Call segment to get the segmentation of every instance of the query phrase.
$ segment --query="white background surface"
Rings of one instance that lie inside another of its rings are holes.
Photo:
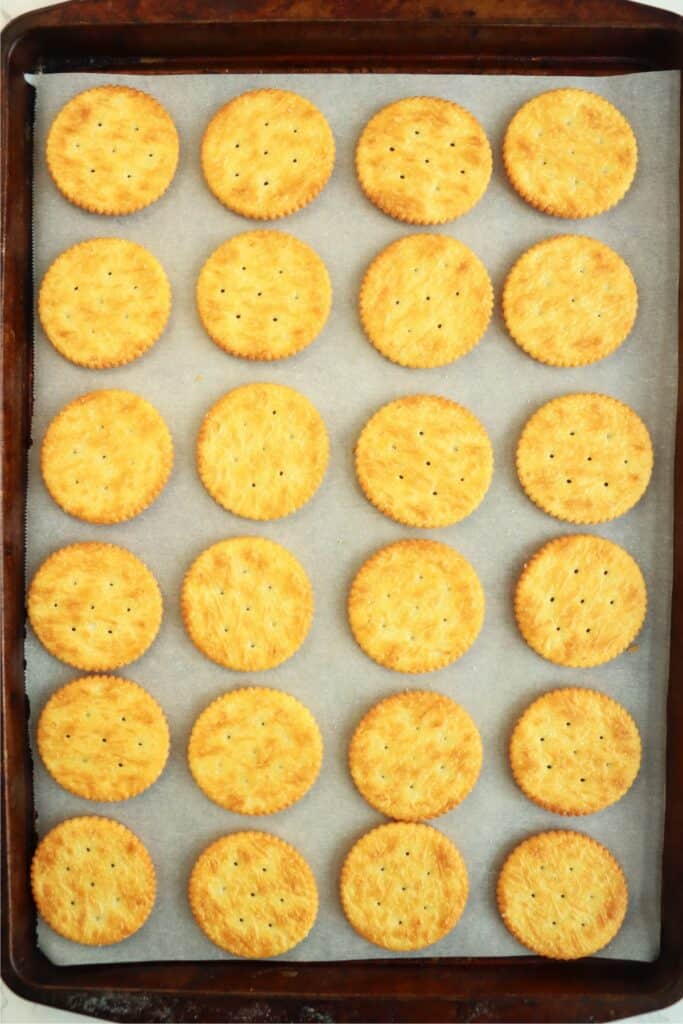
[[[76,1015],[50,1010],[44,1007],[35,1007],[18,999],[10,992],[3,988],[2,1003],[2,1019],[10,1024],[22,1021],[46,1022],[56,1020],[70,1020],[74,1021],[86,1019]],[[662,1022],[675,1022],[683,1020],[683,1003],[677,1007],[641,1019]],[[4,17],[15,15],[38,5],[17,0],[6,0],[2,13]],[[682,13],[683,6],[681,2],[672,2],[662,5]]]

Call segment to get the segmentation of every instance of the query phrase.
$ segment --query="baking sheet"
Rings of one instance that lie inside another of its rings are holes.
[[[52,549],[78,540],[106,540],[127,546],[152,568],[164,594],[164,621],[151,651],[119,673],[140,682],[160,701],[170,721],[173,749],[163,778],[143,795],[121,804],[93,804],[62,791],[35,756],[35,797],[40,835],[66,817],[93,812],[113,816],[133,829],[150,849],[158,874],[158,903],[143,930],[121,944],[98,949],[72,944],[39,922],[38,945],[55,964],[227,957],[195,926],[185,895],[190,867],[205,845],[222,834],[245,827],[266,828],[297,846],[312,864],[320,889],[320,914],[310,937],[281,960],[339,960],[390,956],[357,936],[343,917],[338,898],[338,873],[345,854],[360,835],[385,820],[356,793],[346,767],[347,742],[362,714],[379,699],[404,688],[425,687],[452,696],[472,714],[482,733],[485,762],[479,783],[462,805],[433,823],[459,845],[468,866],[471,896],[457,929],[421,954],[425,956],[521,955],[526,951],[506,932],[495,907],[495,879],[505,855],[525,835],[551,827],[577,827],[608,845],[625,868],[631,901],[623,929],[601,956],[652,960],[658,953],[661,848],[664,811],[665,704],[670,618],[674,428],[676,401],[678,252],[679,73],[664,72],[605,78],[414,75],[304,75],[116,76],[116,81],[148,90],[168,108],[180,131],[181,155],[177,176],[165,196],[146,210],[121,219],[93,216],[64,201],[48,176],[43,155],[47,130],[59,107],[80,89],[114,81],[112,75],[54,74],[36,79],[34,242],[36,291],[49,264],[65,248],[89,237],[117,236],[143,243],[161,259],[173,287],[173,309],[167,331],[147,355],[125,367],[93,372],[62,360],[36,325],[34,418],[28,494],[28,579]],[[607,392],[634,406],[650,428],[656,456],[652,482],[644,499],[626,516],[592,530],[625,546],[640,561],[651,600],[638,650],[594,670],[566,669],[546,663],[523,643],[512,617],[511,591],[524,560],[548,539],[581,529],[548,518],[525,497],[516,480],[513,455],[518,435],[529,414],[552,397],[578,390]],[[387,218],[364,198],[355,179],[352,154],[362,126],[381,105],[408,95],[438,95],[460,101],[481,120],[495,152],[492,182],[482,201],[467,215],[436,230],[463,240],[482,258],[492,277],[497,301],[493,320],[481,343],[463,359],[437,370],[407,370],[382,359],[365,338],[357,318],[357,294],[364,270],[381,247],[418,229]],[[233,359],[208,340],[193,304],[195,281],[205,259],[226,238],[256,226],[221,207],[203,183],[198,157],[201,135],[211,115],[228,99],[254,86],[290,87],[317,102],[329,120],[337,140],[337,161],[330,184],[308,208],[272,224],[310,243],[328,264],[335,294],[332,314],[319,340],[293,359],[261,364]],[[355,480],[351,450],[368,417],[386,401],[413,392],[444,394],[468,406],[484,423],[492,439],[497,467],[489,493],[475,514],[451,528],[414,532],[384,517],[365,500]],[[452,544],[474,564],[486,591],[485,627],[472,649],[450,668],[412,677],[381,668],[364,655],[351,638],[345,611],[347,589],[360,564],[379,546],[416,533]],[[198,480],[193,458],[197,430],[207,409],[225,390],[250,381],[276,381],[298,388],[317,405],[330,431],[332,461],[316,498],[295,515],[275,523],[253,523],[233,516],[214,503]],[[249,675],[229,672],[206,660],[182,629],[178,598],[183,573],[202,549],[221,538],[241,534],[267,536],[284,544],[303,562],[315,589],[316,612],[312,631],[300,652],[279,668]],[[639,286],[640,309],[632,335],[616,354],[595,365],[576,369],[547,368],[524,355],[505,333],[498,302],[506,273],[518,256],[536,241],[564,232],[589,234],[611,245],[629,262]],[[93,388],[126,387],[148,398],[162,412],[174,436],[176,459],[170,484],[150,509],[129,523],[99,528],[70,518],[51,501],[39,477],[39,444],[50,419],[70,399]],[[578,222],[553,219],[527,206],[507,184],[500,155],[505,126],[521,102],[560,84],[590,88],[616,103],[632,124],[640,146],[637,177],[625,200],[605,215]],[[323,771],[313,790],[294,807],[257,820],[229,813],[210,802],[192,782],[184,752],[194,718],[219,693],[247,682],[279,687],[306,702],[320,723],[325,743]],[[510,729],[523,708],[544,690],[560,685],[594,686],[624,703],[636,718],[643,738],[643,764],[635,786],[620,803],[596,815],[570,820],[544,811],[526,799],[511,778],[505,755]],[[28,631],[26,651],[32,742],[39,713],[50,693],[79,674],[50,656]]]

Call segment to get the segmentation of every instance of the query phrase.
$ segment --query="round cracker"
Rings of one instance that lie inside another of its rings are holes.
[[[237,537],[218,542],[203,551],[188,570],[184,580],[181,598],[182,615],[188,634],[199,650],[216,663],[237,671],[259,671],[276,666],[291,657],[303,643],[309,631],[313,615],[313,590],[304,568],[286,548],[268,539],[257,537]]]
[[[82,395],[65,406],[50,423],[41,446],[41,472],[48,491],[57,504],[69,514],[91,523],[110,524],[131,519],[150,506],[167,483],[173,465],[173,442],[166,423],[154,406],[136,394],[121,390],[103,390]]]
[[[542,93],[526,102],[512,118],[506,132],[503,148],[503,159],[508,176],[514,188],[531,205],[554,216],[570,218],[590,217],[606,211],[620,201],[631,186],[637,165],[637,143],[631,127],[619,110],[601,96],[583,89],[562,88]]]
[[[323,747],[321,734],[314,717],[305,705],[287,693],[263,687],[252,687],[228,692],[215,700],[198,716],[191,733],[188,751],[189,766],[196,783],[208,798],[228,810],[244,814],[271,814],[286,808],[302,798],[313,785],[320,771]]]
[[[383,108],[367,123],[360,137],[356,152],[356,168],[361,187],[368,198],[385,213],[399,220],[416,224],[440,224],[460,216],[472,208],[482,197],[489,183],[492,169],[491,149],[483,128],[471,113],[453,101],[432,97],[413,97],[400,100]]]
[[[29,589],[27,601],[29,619],[38,638],[50,653],[69,665],[88,671],[104,671],[117,668],[139,658],[151,645],[160,627],[162,615],[162,597],[156,580],[145,564],[127,549],[113,544],[83,542],[61,548],[48,557],[36,572]]]
[[[216,249],[203,266],[197,282],[196,297],[199,314],[206,331],[216,344],[232,355],[255,360],[281,359],[292,355],[309,345],[321,331],[329,314],[332,298],[331,284],[325,264],[312,248],[290,235],[280,231],[258,230],[234,236]]]
[[[294,847],[272,834],[258,831],[243,831],[224,836],[208,846],[196,861],[189,882],[189,902],[197,924],[214,944],[235,955],[250,958],[273,957],[288,951],[305,939],[314,925],[318,908],[318,893],[314,875],[306,860]]]
[[[446,398],[429,395],[412,395],[394,401],[382,407],[367,423],[357,442],[355,456],[356,475],[366,496],[379,510],[399,522],[416,527],[442,527],[458,522],[476,509],[489,487],[493,470],[493,450],[485,428],[469,410]]]
[[[113,676],[88,676],[73,681],[55,692],[44,706],[37,726],[37,746],[46,768],[59,785],[77,796],[96,801],[119,801],[136,796],[154,783],[163,771],[169,753],[169,730],[162,708],[147,691],[134,682]]]
[[[256,383],[239,387],[226,394],[213,405],[202,422],[197,445],[197,462],[199,474],[208,492],[220,505],[237,515],[256,520],[270,520],[289,515],[303,506],[313,495],[321,484],[329,459],[329,443],[324,421],[313,404],[297,390],[278,384]]]
[[[390,823],[371,830],[358,840],[347,856],[341,871],[341,900],[344,911],[351,925],[362,937],[380,947],[394,951],[405,951],[421,949],[439,940],[455,927],[464,909],[468,894],[468,878],[465,863],[458,849],[448,838],[431,826],[411,823]]]
[[[372,262],[365,275],[360,291],[360,315],[365,332],[375,348],[384,356],[397,364],[414,368],[428,368],[446,365],[466,354],[480,341],[490,321],[493,304],[493,290],[487,270],[472,250],[456,239],[437,234],[415,234],[390,243]]]
[[[500,873],[497,886],[498,907],[506,927],[518,941],[537,954],[554,959],[569,960],[591,955],[606,946],[617,934],[625,917],[628,901],[627,883],[620,865],[608,849],[587,835],[573,831],[557,830],[537,834],[521,842],[507,858]]]
[[[617,544],[594,535],[570,535],[557,538],[542,547],[525,565],[516,587],[514,604],[516,620],[523,637],[532,649],[552,662],[570,667],[593,667],[614,659],[630,645],[642,627],[647,607],[647,591],[641,570],[631,555]]]
[[[74,96],[58,113],[49,130],[46,147],[46,158],[49,171],[59,191],[75,205],[99,214],[120,215],[135,212],[154,202],[166,191],[176,171],[179,152],[178,134],[172,119],[164,107],[149,94],[129,87],[108,85],[89,89]]]
[[[582,236],[558,236],[538,243],[521,256],[508,274],[503,291],[503,310],[507,328],[516,343],[530,356],[548,365],[565,367],[591,364],[604,358],[616,350],[630,333],[636,317],[638,302],[637,288],[629,267],[621,257],[604,243]]]
[[[78,244],[65,251],[51,264],[41,284],[38,302],[38,311],[42,327],[51,343],[62,356],[76,364],[96,369],[113,367],[128,363],[142,355],[158,340],[168,321],[171,304],[170,284],[161,264],[146,248],[131,241],[115,238],[94,238]]]
[[[618,801],[630,788],[638,773],[641,756],[641,742],[637,726],[630,714],[617,702],[597,691],[570,687],[546,693],[532,703],[518,720],[511,737],[509,751],[510,765],[515,780],[527,797],[546,809],[559,814],[582,815],[596,812]]]
[[[93,946],[108,945],[128,938],[142,927],[152,911],[156,894],[156,878],[154,866],[147,849],[135,834],[117,821],[105,817],[87,816],[65,820],[52,829],[38,845],[31,865],[31,886],[39,913],[53,930],[71,941]]]
[[[450,546],[435,541],[408,539],[391,544],[379,550],[365,562],[354,579],[349,595],[348,610],[350,625],[356,641],[369,657],[388,668],[401,672],[420,673],[442,668],[456,660],[471,647],[483,625],[485,601],[483,589],[475,571],[468,561]]]
[[[608,521],[624,514],[640,500],[649,483],[653,462],[652,442],[645,424],[629,406],[609,396],[596,394],[573,394],[557,398],[542,406],[526,423],[517,446],[516,463],[519,480],[530,499],[548,514],[573,523],[589,524]]]
[[[349,750],[350,773],[359,791],[372,806],[389,817],[407,821],[415,821],[442,815],[462,802],[475,785],[481,769],[482,745],[480,734],[471,716],[458,704],[444,695],[427,691],[409,691],[391,696],[379,702],[362,719],[353,736]]]
[[[255,219],[272,219],[286,216],[307,205],[319,194],[331,176],[335,155],[334,137],[325,117],[313,103],[294,92],[276,89],[258,89],[240,95],[223,106],[209,122],[202,141],[201,160],[204,176],[211,191],[225,206],[243,216]]]

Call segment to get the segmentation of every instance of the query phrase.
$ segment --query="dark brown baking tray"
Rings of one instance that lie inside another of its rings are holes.
[[[53,966],[38,949],[28,872],[35,841],[31,765],[23,671],[26,468],[32,404],[32,327],[31,216],[33,91],[23,75],[38,71],[134,72],[140,74],[249,71],[321,71],[600,74],[683,68],[683,18],[620,0],[250,0],[74,0],[15,19],[2,33],[2,216],[3,298],[2,398],[3,402],[2,497],[3,564],[1,641],[3,734],[2,973],[8,985],[25,998],[118,1021],[603,1021],[661,1008],[683,997],[683,415],[683,350],[679,333],[680,367],[674,517],[674,580],[668,712],[666,817],[663,862],[661,950],[656,962],[594,959],[562,964],[533,957],[399,960],[341,963],[167,962],[68,967]]]

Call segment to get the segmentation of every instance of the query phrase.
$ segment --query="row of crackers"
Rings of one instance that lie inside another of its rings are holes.
[[[470,716],[446,696],[413,690],[379,703],[360,723],[350,748],[350,770],[361,794],[396,822],[368,832],[350,851],[341,874],[341,900],[350,923],[368,940],[390,949],[422,949],[455,927],[467,899],[467,871],[455,844],[422,821],[457,806],[477,781],[482,741]],[[423,672],[452,663],[472,645],[483,624],[484,594],[473,566],[446,544],[410,539],[380,550],[361,568],[349,594],[349,619],[354,635],[368,656],[399,672]],[[356,445],[358,479],[370,502],[401,523],[437,527],[461,520],[482,501],[494,464],[487,432],[473,414],[443,397],[412,395],[381,408]],[[196,460],[207,491],[229,510],[256,520],[290,514],[314,495],[328,463],[326,427],[309,401],[289,388],[251,384],[229,393],[210,410],[200,432]],[[361,317],[369,338],[383,355],[404,366],[442,366],[471,350],[489,325],[493,293],[486,269],[467,246],[439,235],[416,235],[389,246],[370,266],[361,291]],[[296,558],[272,541],[242,537],[220,542],[201,554],[186,575],[182,596],[183,620],[198,649],[220,664],[251,671],[277,665],[299,648],[312,624],[311,584]],[[570,395],[542,407],[527,424],[518,449],[518,474],[530,498],[551,514],[573,522],[599,522],[627,512],[647,488],[653,457],[647,429],[632,410],[606,395]],[[628,266],[611,249],[591,239],[562,236],[537,245],[518,261],[505,284],[504,309],[511,335],[532,356],[555,366],[588,364],[614,351],[631,330],[638,301]],[[290,236],[268,230],[238,235],[214,252],[201,272],[197,290],[199,314],[211,338],[232,354],[258,359],[291,356],[322,330],[332,300],[328,274],[317,254]],[[491,175],[491,147],[475,117],[450,101],[417,97],[387,106],[367,124],[357,148],[357,170],[364,193],[388,214],[415,224],[438,224],[466,212],[483,196]],[[114,522],[134,516],[153,501],[171,474],[172,440],[157,410],[130,392],[100,391],[75,400],[50,425],[40,454],[44,480],[62,508],[88,521]],[[594,536],[552,541],[523,569],[514,603],[522,635],[536,651],[561,664],[594,666],[619,655],[637,634],[645,614],[645,586],[636,563],[622,548]],[[323,115],[304,98],[279,90],[256,90],[228,103],[209,123],[201,149],[207,185],[226,206],[252,218],[284,216],[314,199],[332,173],[335,143]],[[151,573],[133,554],[113,545],[78,544],[54,553],[38,571],[29,591],[29,617],[47,650],[78,668],[102,672],[133,660],[152,643],[161,619],[161,596]],[[568,88],[525,103],[508,128],[503,155],[510,180],[523,198],[551,214],[575,217],[596,214],[622,199],[635,173],[636,145],[628,124],[615,108],[594,94]],[[91,368],[119,365],[142,354],[157,340],[169,316],[170,290],[162,268],[146,249],[118,239],[94,239],[68,250],[49,268],[38,304],[46,334],[63,356]],[[139,91],[106,86],[76,96],[57,116],[47,140],[48,167],[64,196],[87,209],[108,214],[133,212],[158,198],[170,184],[178,159],[177,131],[162,105]],[[323,752],[319,731],[308,709],[287,695],[260,687],[228,692],[196,721],[188,751],[193,776],[211,800],[243,814],[271,813],[302,797],[315,782]],[[530,798],[560,814],[592,813],[622,797],[637,774],[641,747],[635,723],[619,704],[595,692],[575,688],[547,694],[530,707],[515,728],[509,752],[514,776]],[[545,956],[572,957],[595,951],[616,935],[628,903],[625,878],[609,851],[580,833],[562,831],[534,835],[512,852],[499,877],[498,896],[502,917],[518,939]],[[168,754],[168,732],[161,708],[138,684],[109,676],[87,676],[57,691],[42,713],[37,737],[44,762],[57,781],[80,796],[110,800],[131,797],[158,778]],[[202,853],[191,875],[188,897],[198,923],[216,944],[242,956],[268,956],[289,949],[309,933],[318,907],[315,880],[301,854],[271,834],[249,831],[223,837]],[[43,839],[34,859],[33,884],[40,912],[61,933],[82,942],[116,942],[144,924],[154,900],[154,866],[139,839],[110,819],[88,817],[64,822]]]

